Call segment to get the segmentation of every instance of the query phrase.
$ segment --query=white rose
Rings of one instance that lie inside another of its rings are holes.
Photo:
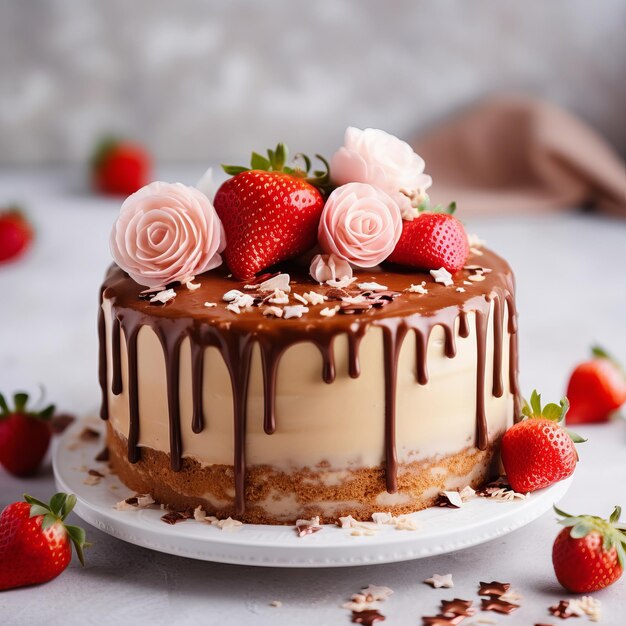
[[[397,202],[405,219],[411,219],[415,212],[415,204],[412,199],[423,197],[425,190],[431,186],[432,178],[424,173],[425,162],[407,143],[392,135],[378,129],[360,129],[348,126],[345,134],[344,145],[333,156],[330,163],[333,182],[338,185],[354,182],[367,183],[385,191]]]

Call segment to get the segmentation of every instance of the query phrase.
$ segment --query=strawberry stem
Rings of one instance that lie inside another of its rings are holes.
[[[222,164],[223,171],[232,176],[248,171],[253,170],[284,173],[298,178],[302,178],[325,194],[329,193],[332,188],[330,180],[330,167],[327,160],[323,156],[316,154],[316,158],[323,164],[324,169],[311,171],[312,161],[305,153],[297,153],[290,162],[288,157],[289,153],[285,144],[279,142],[274,150],[268,148],[266,157],[256,152],[252,152],[249,168],[243,166]]]
[[[602,536],[603,542],[603,550],[608,551],[615,548],[621,567],[626,566],[626,525],[618,524],[621,513],[621,506],[616,506],[608,520],[602,518],[597,516],[586,515],[574,516],[559,509],[554,505],[554,511],[564,519],[558,520],[560,524],[566,527],[571,527],[570,536],[575,539],[580,539],[592,532],[597,532]]]
[[[549,403],[542,407],[541,400],[541,395],[534,389],[530,397],[530,402],[525,399],[523,401],[522,413],[525,419],[547,419],[561,425],[574,443],[582,443],[588,441],[576,433],[564,428],[566,415],[570,407],[569,401],[567,397],[563,397],[558,404],[554,403]]]
[[[624,377],[626,377],[626,372],[623,367],[621,363],[614,358],[611,354],[599,345],[593,345],[591,350],[593,357],[600,359],[605,359],[611,363],[621,372]]]
[[[41,501],[27,494],[24,494],[24,499],[30,506],[30,518],[42,516],[42,529],[45,530],[58,523],[62,525],[66,531],[75,549],[80,562],[84,566],[84,548],[90,545],[86,541],[86,534],[83,528],[76,526],[65,524],[65,520],[76,504],[77,500],[76,495],[60,492],[53,495],[48,504]]]
[[[27,410],[29,397],[27,393],[23,392],[16,392],[13,396],[13,408],[8,403],[4,395],[0,392],[0,420],[15,414],[19,414],[36,419],[47,421],[51,418],[55,411],[55,405],[51,404],[41,410]]]

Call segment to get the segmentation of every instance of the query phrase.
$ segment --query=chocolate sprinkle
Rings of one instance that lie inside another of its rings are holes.
[[[562,619],[566,619],[572,617],[579,617],[576,613],[569,611],[569,600],[562,600],[556,605],[554,605],[549,608],[550,613],[557,617]]]
[[[100,437],[99,431],[89,427],[85,427],[80,434],[78,438],[82,441],[92,441]]]
[[[110,457],[109,450],[109,449],[106,445],[98,454],[95,458],[94,460],[100,462],[108,462]]]
[[[508,591],[510,587],[510,583],[503,583],[495,581],[489,582],[491,583],[481,582],[479,583],[480,587],[478,595],[485,596],[492,596],[499,597],[503,595]]]
[[[490,597],[492,598],[485,598],[481,600],[481,610],[486,611],[490,610],[496,612],[504,614],[509,614],[520,607],[515,604],[501,600],[498,598]]]
[[[325,294],[328,300],[336,300],[340,301],[343,297],[348,297],[352,294],[343,289],[337,288],[330,288]]]
[[[295,530],[299,537],[302,537],[316,533],[322,530],[322,526],[315,526],[308,524],[299,524],[301,525],[296,525]]]
[[[448,614],[462,616],[466,617],[474,615],[476,613],[476,609],[472,607],[473,603],[471,600],[464,600],[456,598],[450,601],[442,600],[441,607],[442,614]]]
[[[343,303],[340,307],[340,313],[347,315],[356,314],[360,314],[368,311],[373,308],[373,304],[364,302],[365,303]]]
[[[481,488],[476,491],[476,495],[483,497],[491,497],[491,495],[494,491],[502,489],[513,491],[509,483],[501,478],[495,480],[488,483]]]
[[[184,512],[173,511],[169,512],[161,517],[162,521],[168,524],[173,525],[179,522],[184,521],[190,519],[194,519],[193,510],[182,511]]]
[[[52,417],[51,422],[51,429],[53,434],[58,435],[63,433],[76,419],[75,415],[67,414],[59,414]]]
[[[104,477],[104,474],[103,474],[98,471],[94,469],[90,469],[88,472],[88,475],[97,477],[102,478]]]
[[[452,502],[446,494],[442,492],[439,495],[434,505],[435,506],[455,509],[459,509],[460,506]]]
[[[354,611],[352,613],[352,622],[366,626],[372,626],[376,622],[383,621],[387,618],[378,611],[376,610],[365,610],[360,612]]]

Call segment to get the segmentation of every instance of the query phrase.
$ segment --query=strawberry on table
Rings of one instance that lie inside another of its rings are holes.
[[[83,549],[86,545],[85,531],[79,527],[65,524],[65,520],[76,504],[76,496],[58,492],[51,499],[48,505],[28,495],[24,496],[25,501],[9,504],[0,515],[0,590],[47,582],[56,577],[66,569],[71,560],[73,543],[80,562],[84,565]]]
[[[626,376],[620,365],[602,348],[596,346],[591,349],[593,358],[578,365],[571,374],[568,386],[567,393],[570,403],[570,411],[568,417],[569,423],[594,423],[608,421],[610,414],[620,408],[626,401]]]
[[[26,393],[20,392],[13,395],[13,407],[9,406],[4,396],[0,393],[0,462],[9,473],[19,477],[24,477],[32,475],[37,471],[47,451],[52,433],[51,420],[55,410],[54,405],[50,405],[39,411],[32,411],[27,408],[28,397]]]
[[[8,262],[18,258],[29,248],[33,237],[33,231],[29,223],[20,210],[16,207],[11,207],[4,210],[0,210],[0,263]]]
[[[318,226],[324,203],[323,193],[329,185],[328,165],[322,157],[316,155],[325,165],[327,171],[316,171],[309,177],[311,162],[306,155],[297,155],[305,167],[287,166],[287,148],[279,143],[275,150],[268,150],[268,158],[253,152],[251,162],[251,169],[237,166],[223,166],[224,171],[233,176],[222,184],[214,197],[214,206],[223,224],[227,243],[224,254],[228,267],[237,279],[247,279],[275,264],[298,256],[313,247],[316,243]]]
[[[612,584],[621,577],[626,561],[626,524],[620,524],[621,507],[617,506],[608,520],[588,515],[572,516],[554,507],[556,513],[562,517],[559,523],[566,526],[558,535],[553,546],[552,558],[556,576],[561,585],[573,593],[590,593],[604,588]]]
[[[149,154],[142,146],[124,140],[113,138],[106,138],[99,143],[91,159],[91,163],[93,183],[97,191],[107,194],[124,196],[132,194],[148,183],[151,171],[151,160]]]
[[[568,477],[574,472],[578,458],[574,443],[586,441],[579,436],[566,430],[563,425],[569,406],[567,398],[563,398],[559,404],[551,403],[542,408],[540,394],[533,390],[529,403],[525,401],[522,411],[524,419],[507,430],[503,437],[501,447],[502,460],[508,480],[514,490],[521,493],[531,492],[547,487]]]
[[[394,250],[387,260],[396,264],[430,270],[434,270],[443,267],[448,271],[452,273],[459,271],[466,263],[469,252],[469,245],[464,226],[453,214],[456,209],[456,204],[452,203],[447,207],[438,206],[433,208],[421,207],[419,215],[412,220],[403,222],[403,228],[401,236]]]

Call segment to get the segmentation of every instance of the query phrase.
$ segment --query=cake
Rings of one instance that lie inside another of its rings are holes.
[[[299,231],[289,239],[290,249],[253,255],[260,271],[237,264],[232,224],[242,229],[242,219],[230,220],[234,200],[227,182],[212,201],[198,189],[159,183],[127,199],[112,236],[112,252],[117,263],[109,268],[101,289],[99,316],[101,415],[106,421],[110,464],[128,487],[178,511],[200,506],[209,514],[254,523],[285,524],[316,515],[329,522],[348,515],[364,521],[377,511],[405,514],[433,505],[442,491],[480,486],[498,473],[500,438],[520,414],[517,374],[517,323],[513,273],[505,260],[478,242],[447,240],[459,221],[438,210],[422,212],[428,182],[420,162],[410,161],[421,187],[402,189],[404,208],[378,177],[378,187],[358,178],[345,182],[340,154],[332,159],[329,187],[301,203],[302,210],[315,215],[314,252],[308,232],[298,250]],[[411,228],[424,230],[426,212],[445,227],[432,231],[437,268],[428,268],[422,245],[415,267],[401,251],[412,250]],[[362,211],[358,241],[347,242],[336,228],[346,198]],[[187,220],[168,231],[172,214]],[[261,175],[255,168],[247,177],[258,181]],[[176,207],[168,218],[162,206]],[[168,271],[161,272],[166,249]],[[188,209],[202,217],[188,220]]]

